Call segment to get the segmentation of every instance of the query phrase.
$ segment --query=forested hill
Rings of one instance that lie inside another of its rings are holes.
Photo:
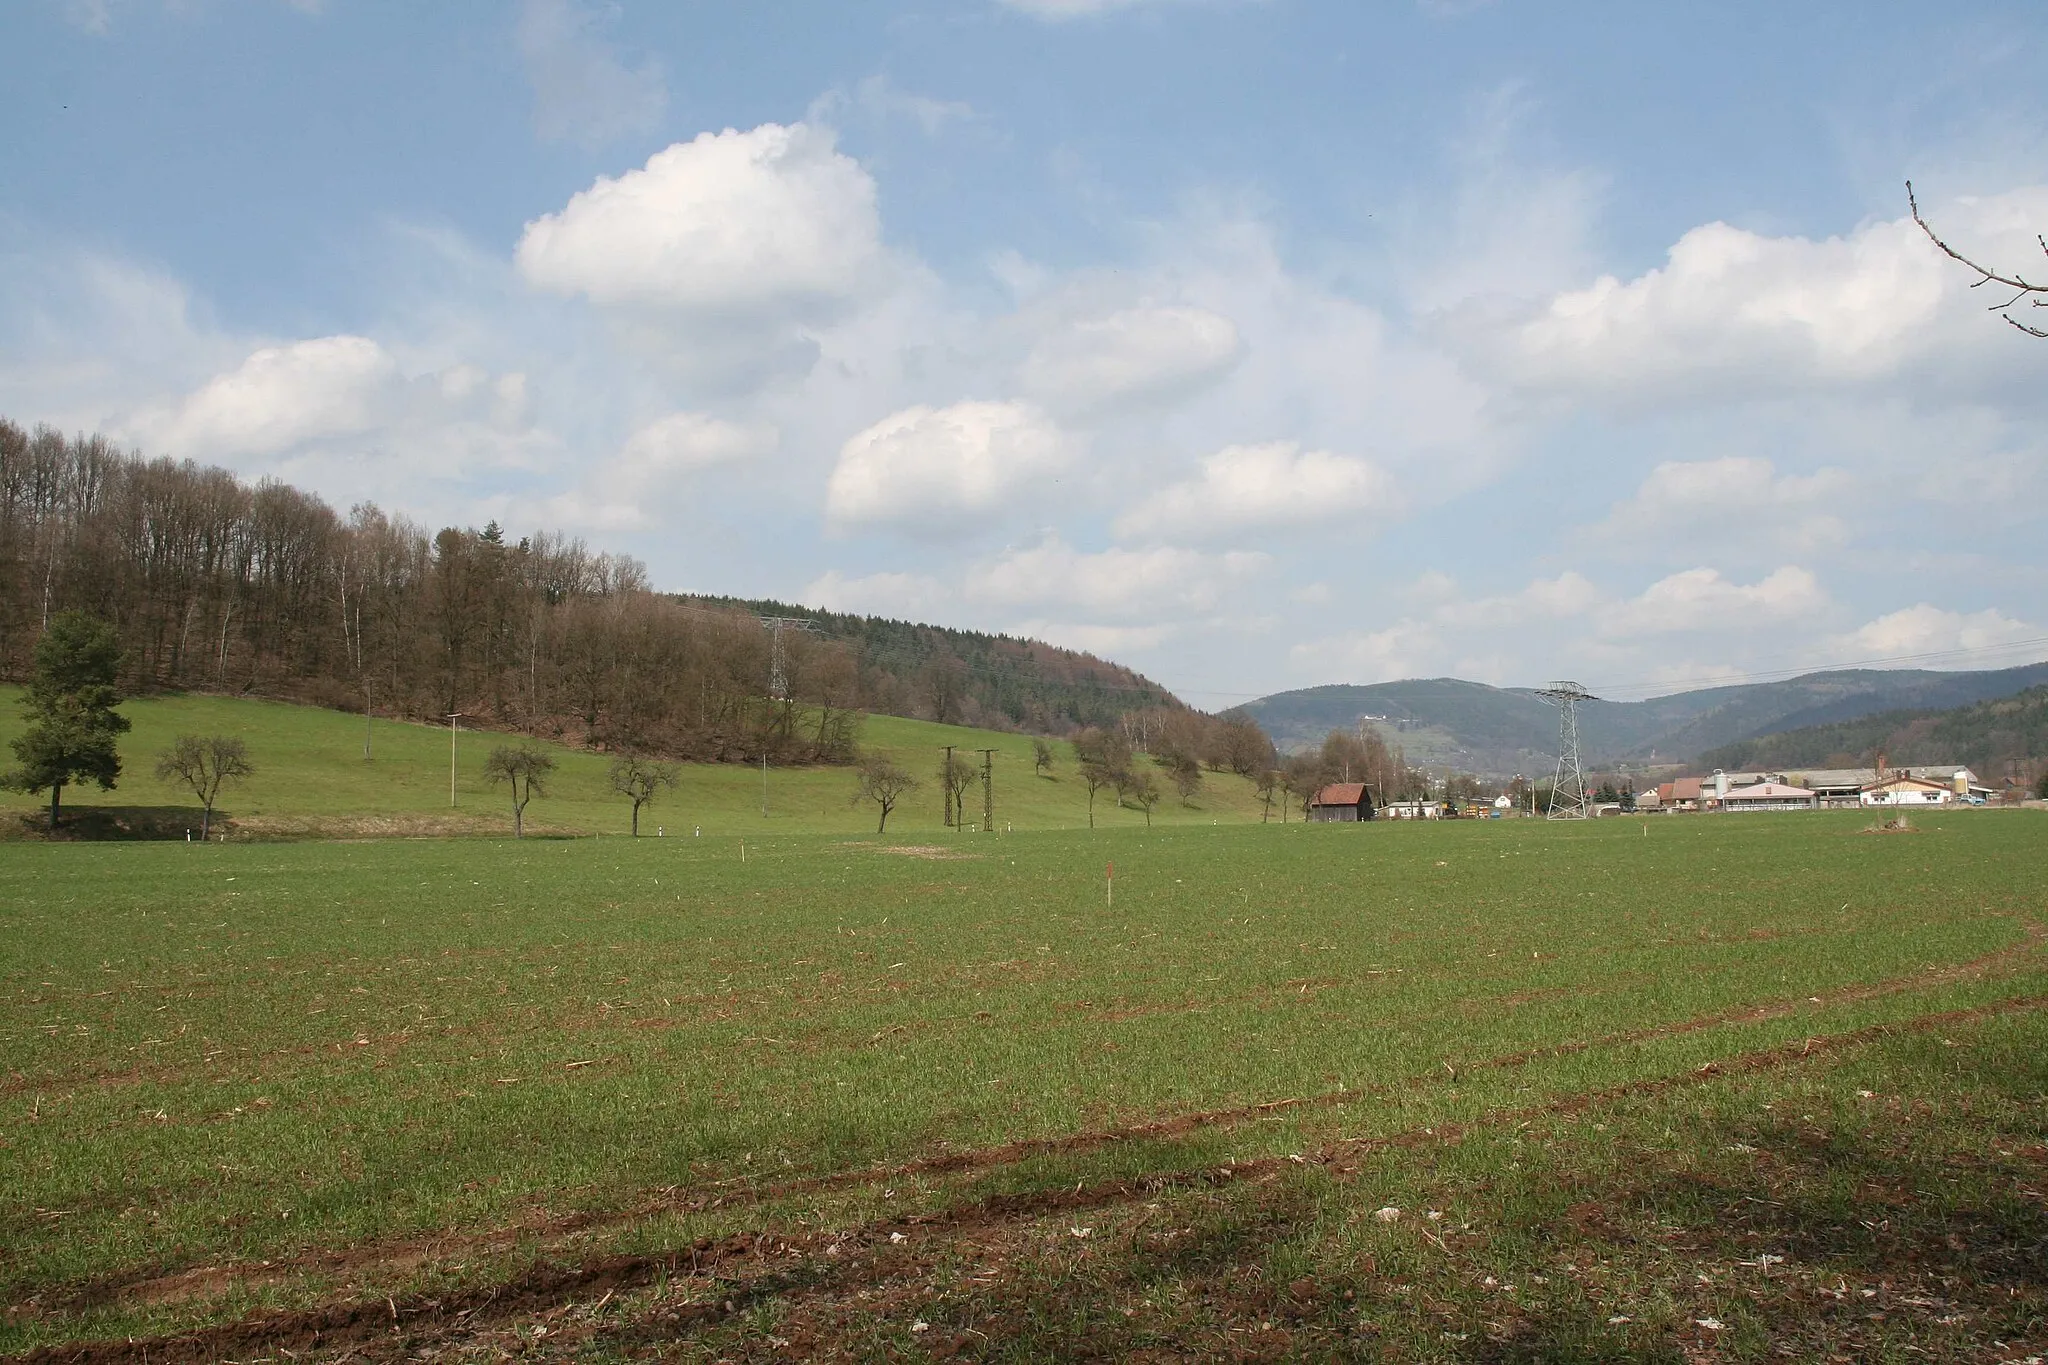
[[[1708,751],[1699,760],[1703,767],[1740,770],[1870,766],[1881,752],[1892,765],[1953,762],[1966,764],[1993,783],[2010,776],[2031,780],[2048,760],[2048,687],[2035,687],[2014,696],[1943,710],[1895,710],[1848,721],[1804,727],[1756,737]]]
[[[124,685],[136,693],[176,689],[277,697],[402,718],[437,719],[459,711],[476,724],[583,743],[710,760],[840,761],[852,757],[859,712],[872,711],[1056,733],[1128,719],[1149,734],[1154,710],[1183,710],[1163,688],[1113,664],[1034,642],[761,604],[657,594],[639,562],[557,534],[508,535],[496,525],[431,529],[365,504],[342,516],[318,497],[271,479],[248,485],[226,470],[123,452],[101,437],[74,437],[0,420],[0,679],[22,679],[46,622],[73,609],[114,624],[126,657]],[[754,608],[815,619],[817,631],[785,631],[781,695],[776,695],[774,638]]]
[[[1689,762],[1703,752],[1766,734],[1911,708],[1929,710],[1973,704],[2048,683],[2048,663],[1967,673],[1914,670],[1832,670],[1782,680],[1699,689],[1638,701],[1599,701],[1579,709],[1580,733],[1590,762]],[[1408,762],[1495,776],[1544,771],[1556,760],[1557,713],[1527,688],[1508,689],[1441,677],[1356,686],[1334,685],[1277,694],[1244,707],[1285,750],[1316,744],[1331,730],[1367,724],[1404,751]]]
[[[844,614],[774,601],[684,594],[678,600],[710,608],[810,622],[807,638],[848,646],[863,671],[877,679],[870,708],[888,714],[1057,734],[1075,726],[1104,726],[1137,709],[1182,705],[1166,688],[1119,664],[1036,640],[870,616]]]

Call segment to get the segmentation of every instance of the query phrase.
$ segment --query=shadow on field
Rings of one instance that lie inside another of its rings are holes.
[[[137,806],[82,806],[65,810],[54,834],[49,829],[46,809],[21,814],[7,829],[5,837],[23,840],[68,842],[77,841],[150,841],[198,839],[203,811],[197,806]],[[215,834],[232,831],[230,814],[216,809],[212,823]]]

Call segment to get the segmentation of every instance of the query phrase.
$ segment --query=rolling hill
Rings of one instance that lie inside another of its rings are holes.
[[[2009,774],[2030,778],[2048,756],[2048,687],[2036,687],[2012,696],[1944,710],[1912,709],[1888,711],[1855,719],[1786,730],[1736,742],[1700,755],[1701,766],[1733,770],[1868,765],[1881,752],[1894,764],[1961,762],[1995,783]]]
[[[1693,690],[1642,701],[1589,703],[1579,712],[1586,758],[1596,764],[1684,763],[1710,750],[1776,732],[1854,720],[1890,711],[1954,708],[2005,697],[2048,682],[2048,662],[1972,673],[1917,670],[1834,670],[1785,680]],[[1367,685],[1330,685],[1275,694],[1244,706],[1284,751],[1314,744],[1332,729],[1368,723],[1405,750],[1412,763],[1495,776],[1541,772],[1556,760],[1557,714],[1530,689],[1510,689],[1440,677]]]

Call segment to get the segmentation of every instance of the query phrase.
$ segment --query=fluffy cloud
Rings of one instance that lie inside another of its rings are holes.
[[[1845,472],[1828,468],[1806,476],[1778,474],[1772,461],[1765,458],[1733,456],[1699,461],[1668,461],[1655,467],[1633,496],[1615,505],[1602,529],[1611,535],[1653,545],[1679,543],[1673,548],[1697,550],[1699,541],[1723,542],[1765,539],[1781,544],[1789,540],[1804,547],[1837,544],[1846,537],[1846,526],[1829,509],[1850,492],[1852,482]]]
[[[661,69],[651,60],[629,68],[595,32],[599,17],[569,0],[526,0],[516,30],[516,40],[534,92],[535,131],[546,141],[574,140],[594,146],[626,134],[648,132],[658,124],[667,106],[667,89]]]
[[[386,348],[366,336],[340,335],[263,347],[177,401],[143,406],[107,425],[110,434],[153,452],[225,464],[245,474],[280,474],[344,503],[359,497],[392,498],[402,491],[419,498],[430,481],[458,479],[482,470],[533,469],[558,453],[532,422],[526,379],[518,372],[496,375],[463,363],[410,377]]]
[[[389,419],[404,383],[395,359],[378,343],[362,336],[340,335],[258,349],[234,369],[211,380],[158,421],[147,423],[156,439],[178,454],[227,459],[280,453],[310,441],[362,433]]]
[[[834,570],[815,579],[803,589],[804,599],[834,609],[922,619],[971,617],[989,626],[1094,650],[1112,639],[1159,641],[1191,616],[1214,611],[1236,590],[1267,570],[1269,557],[1254,553],[1209,554],[1182,548],[1078,550],[1053,535],[1035,544],[1012,548],[971,565],[951,583],[923,574],[887,572],[851,577]]]
[[[2016,650],[2010,663],[2038,657],[2043,642],[2048,642],[2048,629],[2011,617],[1993,608],[1970,613],[1946,610],[1924,603],[1884,615],[1831,642],[1834,655],[1853,661],[1898,660],[1940,654],[1997,652],[2000,648],[2026,645],[2032,648]],[[1972,667],[1999,666],[1993,662],[1973,661]]]
[[[837,151],[830,129],[799,123],[704,135],[658,152],[639,170],[599,181],[575,195],[561,211],[529,222],[516,251],[517,268],[536,286],[606,304],[714,315],[805,315],[861,292],[882,260],[875,184],[859,163]]]
[[[1399,504],[1390,478],[1370,461],[1319,451],[1302,451],[1294,442],[1228,447],[1203,459],[1197,477],[1166,487],[1117,520],[1118,535],[1145,538],[1207,539],[1250,530],[1291,528],[1373,513],[1385,514]]]
[[[1575,571],[1567,571],[1552,579],[1538,579],[1516,592],[1470,600],[1449,600],[1436,610],[1435,619],[1446,626],[1498,628],[1562,619],[1587,614],[1601,602],[1602,594],[1592,582]]]
[[[2000,340],[1966,296],[1969,277],[1937,252],[1909,217],[1870,223],[1847,235],[1820,240],[1769,236],[1716,221],[1690,230],[1671,247],[1665,264],[1626,281],[1610,274],[1583,288],[1561,293],[1511,325],[1468,315],[1459,331],[1508,377],[1524,384],[1618,393],[1723,387],[1780,390],[1883,378],[1912,360]],[[1993,199],[1960,201],[1949,213],[1949,225],[1994,258],[2020,259],[2031,241],[2030,226],[2048,216],[2048,188],[2033,188]]]
[[[625,442],[619,464],[645,485],[661,477],[679,475],[721,464],[741,462],[772,451],[778,439],[774,428],[763,424],[741,424],[693,412],[674,412],[641,427]]]
[[[565,524],[623,530],[653,526],[685,482],[699,472],[719,466],[741,464],[773,452],[780,437],[775,427],[762,423],[738,423],[700,413],[674,412],[638,428],[627,440],[617,457],[604,463],[577,488],[547,501],[545,514]]]
[[[1714,568],[1700,567],[1676,573],[1653,583],[1638,597],[1614,604],[1602,613],[1601,630],[1609,636],[1632,636],[1706,630],[1750,629],[1764,623],[1793,621],[1811,617],[1828,606],[1828,594],[1809,569],[1787,565],[1748,586],[1730,581]]]
[[[1225,374],[1241,355],[1238,328],[1225,316],[1202,308],[1145,306],[1122,310],[1103,317],[1079,319],[1058,327],[1037,342],[1021,367],[1020,380],[1026,392],[1057,410],[1086,413],[1125,404],[1165,400],[1198,390]]]
[[[966,597],[979,604],[1004,608],[1050,609],[1097,621],[1129,622],[1130,618],[1205,612],[1215,609],[1230,590],[1261,572],[1271,561],[1264,553],[1236,552],[1213,555],[1171,546],[1140,550],[1113,548],[1098,552],[1081,552],[1053,536],[1036,545],[1007,551],[996,560],[968,571]]]
[[[1073,459],[1072,441],[1044,414],[1030,405],[1007,402],[965,402],[941,409],[920,405],[900,411],[852,437],[843,447],[827,484],[827,517],[838,526],[887,526],[923,535],[953,535],[963,530],[957,523],[931,524],[933,519],[1000,512],[1031,485],[1061,473]]]

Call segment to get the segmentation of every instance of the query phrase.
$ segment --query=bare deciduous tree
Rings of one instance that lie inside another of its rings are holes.
[[[874,801],[881,811],[877,829],[878,834],[885,831],[887,819],[901,798],[918,787],[917,779],[886,756],[878,754],[868,754],[860,760],[857,768],[858,786],[852,802],[857,805],[863,801]]]
[[[958,754],[949,754],[942,757],[937,775],[950,795],[951,807],[955,813],[955,821],[958,826],[966,825],[964,800],[966,791],[976,778],[977,771],[974,765]]]
[[[1982,264],[1963,254],[1943,239],[1921,215],[1911,182],[1906,183],[1911,216],[1932,243],[1945,254],[1977,274],[1978,278],[1971,288],[1995,285],[2013,292],[2001,302],[1990,305],[1988,311],[1999,313],[2012,326],[2036,338],[2048,339],[2048,329],[2037,328],[2013,316],[2012,309],[2023,305],[2034,308],[2048,308],[2048,283],[2032,283],[2017,273]],[[2048,256],[2048,236],[2037,235],[2037,241]]]
[[[1054,762],[1055,754],[1052,745],[1043,738],[1033,740],[1034,764],[1035,776],[1049,776]]]
[[[1161,789],[1150,773],[1140,770],[1129,775],[1127,791],[1129,799],[1144,811],[1148,829],[1152,823],[1152,813],[1162,798]]]
[[[638,821],[642,807],[652,802],[661,791],[675,789],[679,779],[677,765],[653,760],[631,752],[616,757],[610,769],[609,775],[612,789],[632,802],[631,832],[633,837],[638,837]]]
[[[524,743],[517,745],[502,745],[494,748],[484,764],[484,775],[493,785],[509,783],[516,838],[523,838],[523,811],[533,796],[545,794],[547,780],[555,768],[554,758],[542,751]]]
[[[244,742],[237,737],[182,735],[158,759],[155,772],[161,780],[189,788],[203,802],[201,840],[207,839],[218,795],[225,784],[243,779],[256,771],[248,758]]]
[[[1275,793],[1282,788],[1284,781],[1284,774],[1275,769],[1268,769],[1259,774],[1256,784],[1256,791],[1263,804],[1262,823],[1269,821],[1275,797]],[[1283,824],[1285,817],[1285,809],[1283,805]]]

